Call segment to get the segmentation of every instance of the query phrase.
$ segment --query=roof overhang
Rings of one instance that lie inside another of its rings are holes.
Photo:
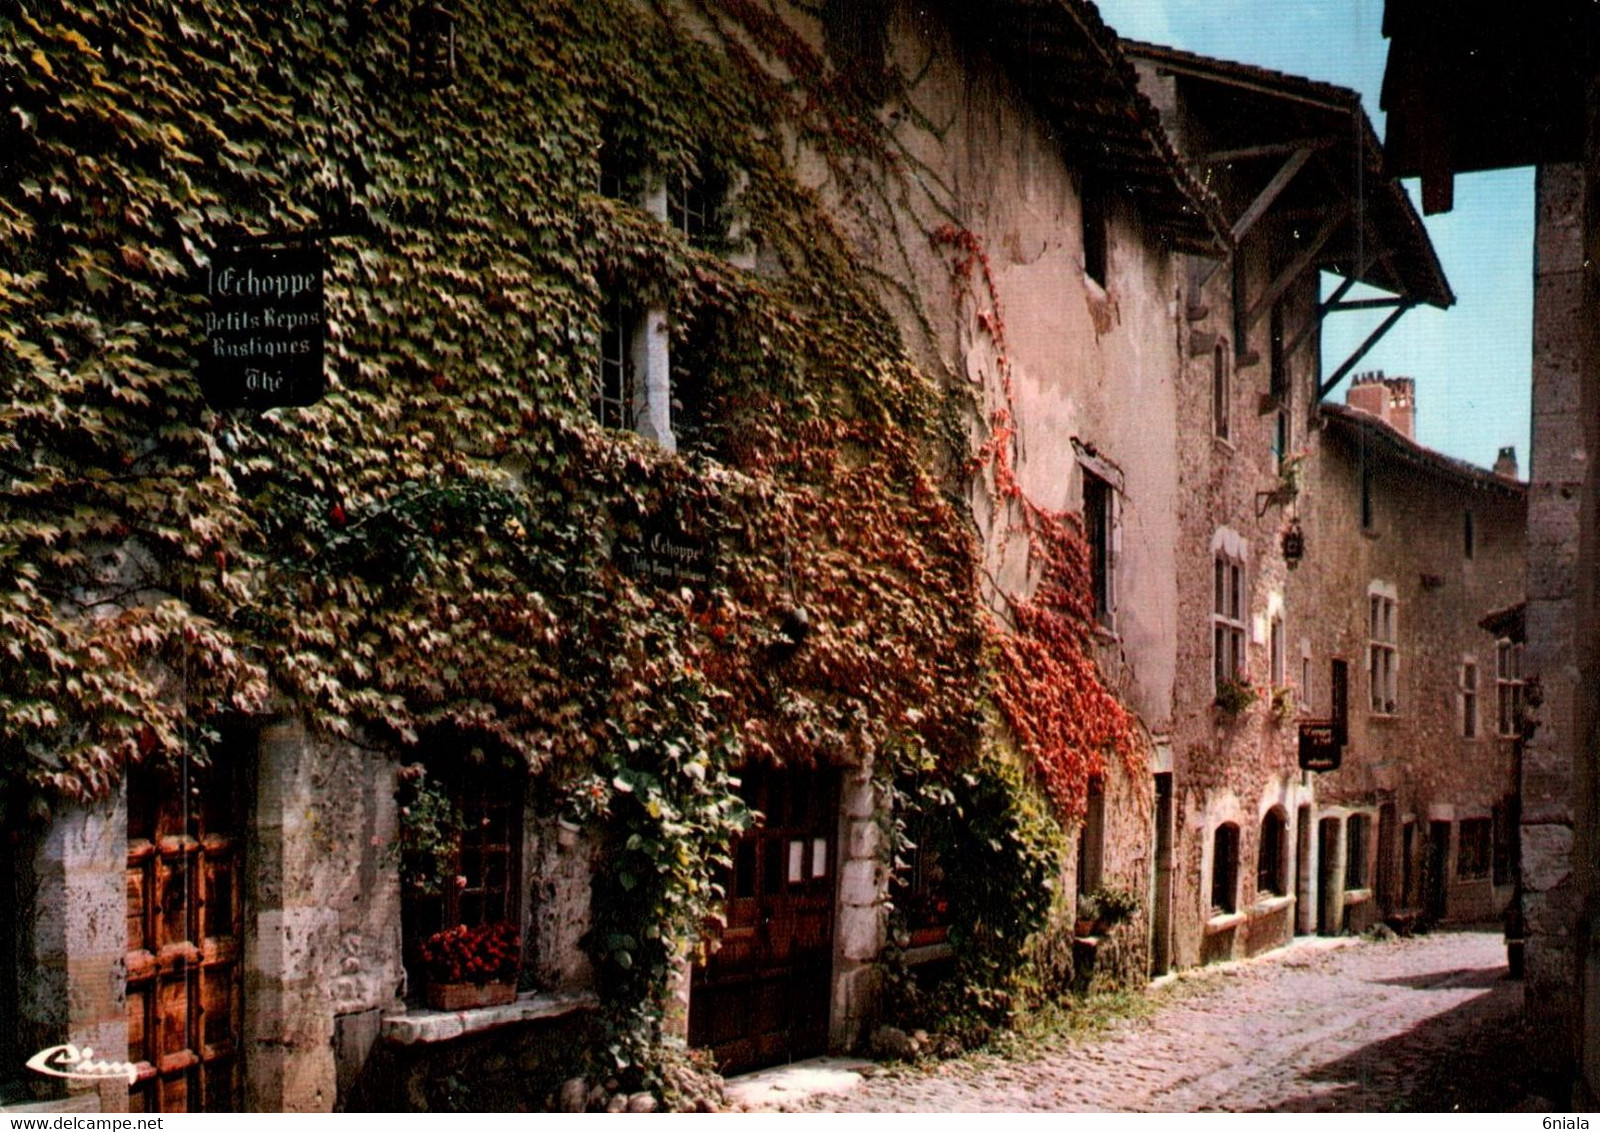
[[[1219,60],[1163,46],[1125,41],[1122,48],[1129,57],[1176,79],[1185,114],[1204,122],[1208,152],[1186,154],[1197,177],[1230,199],[1256,199],[1297,160],[1288,181],[1271,202],[1273,214],[1291,219],[1307,244],[1320,240],[1313,259],[1316,267],[1393,294],[1402,305],[1451,306],[1455,298],[1421,218],[1402,186],[1386,172],[1380,141],[1354,90],[1244,64]]]
[[[1140,91],[1136,73],[1119,49],[1117,36],[1100,19],[1093,5],[1079,0],[992,0],[984,4],[945,0],[943,5],[961,43],[987,51],[1041,114],[1070,163],[1124,194],[1149,228],[1164,237],[1178,251],[1214,257],[1226,256],[1230,248],[1229,226],[1218,202],[1183,165],[1161,125],[1158,113]]]
[[[1425,206],[1430,213],[1449,209],[1451,176],[1457,173],[1581,159],[1588,55],[1593,32],[1594,5],[1566,3],[1474,5],[1452,0],[1386,0],[1382,31],[1391,40],[1380,103],[1387,114],[1386,157],[1395,175],[1423,177]]]
[[[1526,498],[1526,483],[1445,455],[1422,445],[1371,414],[1352,407],[1324,402],[1318,409],[1319,417],[1324,426],[1362,441],[1367,452],[1419,472],[1452,482],[1462,487],[1485,490],[1516,498]]]

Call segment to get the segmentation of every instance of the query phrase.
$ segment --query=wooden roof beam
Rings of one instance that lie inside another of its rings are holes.
[[[1414,300],[1402,300],[1401,305],[1397,306],[1369,336],[1319,388],[1317,394],[1318,402],[1326,397],[1333,389],[1399,320],[1404,314],[1416,304]]]
[[[1322,226],[1306,247],[1270,284],[1267,289],[1246,314],[1245,323],[1247,329],[1253,327],[1307,269],[1314,265],[1319,255],[1337,230],[1344,224],[1351,211],[1348,201],[1342,203],[1327,216]]]
[[[1291,155],[1301,150],[1319,151],[1332,148],[1339,143],[1337,138],[1319,137],[1226,150],[1221,150],[1201,155],[1192,161],[1193,165],[1205,167],[1240,161]]]

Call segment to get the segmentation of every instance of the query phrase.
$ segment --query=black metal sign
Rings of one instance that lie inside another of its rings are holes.
[[[209,302],[205,318],[205,335],[199,358],[199,381],[206,400],[215,407],[254,408],[312,405],[326,389],[323,368],[326,319],[324,304],[325,249],[318,243],[289,246],[257,246],[217,249],[206,272],[205,287]]]
[[[1342,745],[1338,742],[1335,725],[1330,721],[1300,722],[1298,758],[1300,769],[1314,771],[1330,771],[1339,769],[1342,757]]]
[[[711,545],[697,538],[689,537],[678,531],[658,528],[645,533],[639,541],[619,544],[617,553],[623,568],[636,578],[663,586],[688,586],[699,590],[710,585],[715,567],[715,555]]]

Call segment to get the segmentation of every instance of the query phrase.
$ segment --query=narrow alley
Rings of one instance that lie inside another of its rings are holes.
[[[816,1111],[1540,1111],[1548,1108],[1533,1038],[1520,1023],[1522,984],[1507,978],[1503,941],[1498,932],[1478,929],[1383,941],[1305,941],[1261,959],[1193,972],[1150,991],[1161,1000],[1153,1017],[1116,1023],[1105,1035],[1044,1044],[1032,1058],[1009,1061],[979,1057],[883,1072],[840,1094],[814,1097],[798,1107]]]

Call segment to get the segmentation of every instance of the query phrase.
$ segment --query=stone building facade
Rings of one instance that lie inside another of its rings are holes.
[[[1451,297],[1404,193],[1377,173],[1370,127],[1350,92],[1116,39],[1085,0],[1048,6],[1008,0],[986,6],[889,4],[878,34],[840,43],[837,6],[775,5],[786,35],[825,60],[875,44],[904,87],[881,111],[899,175],[864,202],[824,154],[792,140],[787,157],[845,233],[917,363],[943,381],[970,449],[1005,444],[1010,478],[949,466],[945,488],[969,505],[987,605],[998,619],[1040,585],[1029,510],[1084,517],[1099,672],[1137,719],[1138,752],[1093,782],[1061,883],[1067,893],[1106,885],[1135,893],[1134,963],[1155,971],[1262,951],[1303,930],[1340,930],[1411,903],[1405,861],[1423,861],[1421,829],[1448,824],[1446,915],[1492,912],[1503,893],[1477,875],[1478,824],[1505,794],[1499,740],[1455,735],[1472,663],[1487,684],[1497,643],[1476,622],[1517,600],[1510,549],[1521,496],[1514,484],[1428,455],[1390,425],[1318,406],[1328,384],[1319,368],[1319,269],[1384,288],[1401,306]],[[520,930],[527,988],[508,1004],[428,1010],[414,994],[415,931],[394,844],[418,775],[413,757],[363,736],[329,739],[281,705],[226,736],[227,760],[164,778],[133,771],[108,803],[60,806],[41,837],[7,842],[0,1008],[16,1010],[15,1053],[67,1042],[141,1064],[133,1087],[107,1082],[61,1101],[115,1110],[227,1107],[274,1110],[531,1106],[546,1102],[594,1033],[595,975],[581,942],[593,919],[597,847],[530,778],[495,779],[477,748],[451,752],[472,771],[452,786],[472,816],[474,866],[428,911],[448,927],[463,901],[495,901]],[[892,866],[883,832],[893,817],[869,759],[848,753],[809,767],[748,766],[744,790],[768,822],[733,846],[725,946],[680,974],[678,1032],[735,1070],[859,1045],[878,1011]],[[603,315],[601,354],[575,363],[595,373],[600,424],[634,429],[669,453],[679,445],[667,311],[649,305],[628,327]],[[1325,779],[1298,770],[1297,724],[1328,709],[1322,671],[1342,657],[1357,701],[1368,663],[1392,643],[1361,636],[1377,599],[1398,603],[1397,693],[1419,711],[1351,712],[1346,766]],[[656,182],[614,205],[636,221],[689,225],[685,197]],[[1415,540],[1352,525],[1346,506],[1358,471],[1384,521],[1416,524]],[[1475,523],[1481,550],[1444,565],[1463,521]],[[784,268],[744,246],[734,267],[775,279]],[[1473,781],[1452,786],[1437,759],[1442,750],[1474,767]],[[906,957],[933,962],[950,951],[932,936]],[[775,78],[794,61],[748,53]],[[1305,540],[1302,561],[1285,552],[1290,526]],[[631,369],[629,397],[605,382]]]
[[[1319,404],[1356,358],[1329,375],[1322,371],[1320,323],[1352,309],[1341,301],[1356,282],[1389,296],[1352,304],[1397,315],[1418,302],[1445,307],[1454,300],[1418,217],[1398,183],[1383,174],[1378,142],[1355,91],[1149,44],[1127,44],[1146,89],[1178,147],[1223,201],[1238,245],[1225,270],[1199,260],[1187,265],[1180,342],[1178,546],[1178,677],[1171,739],[1171,904],[1164,931],[1158,925],[1155,969],[1251,955],[1286,942],[1297,932],[1344,929],[1315,912],[1333,886],[1319,882],[1317,823],[1345,824],[1345,810],[1322,799],[1319,784],[1298,763],[1299,723],[1311,716],[1327,653],[1317,651],[1319,627],[1360,615],[1361,593],[1306,585],[1310,572],[1287,552],[1288,545],[1331,548],[1342,559],[1364,547],[1355,532],[1317,526],[1326,443]],[[1340,279],[1331,297],[1321,295],[1322,271]],[[1303,685],[1315,675],[1309,706]]]
[[[1390,130],[1386,148],[1392,168],[1420,178],[1428,212],[1451,210],[1455,174],[1536,165],[1532,435],[1529,493],[1525,676],[1538,685],[1540,704],[1530,708],[1521,777],[1522,924],[1525,933],[1528,1020],[1552,1034],[1551,1063],[1571,1071],[1574,1107],[1590,1107],[1600,1095],[1600,1021],[1594,1006],[1600,959],[1594,907],[1600,887],[1600,810],[1595,803],[1600,674],[1600,604],[1594,583],[1600,538],[1595,485],[1588,458],[1597,444],[1600,344],[1592,330],[1600,300],[1595,270],[1600,232],[1592,207],[1600,161],[1595,130],[1594,14],[1574,7],[1471,13],[1427,0],[1387,0],[1383,31],[1391,39],[1383,89]]]
[[[1413,381],[1379,375],[1358,376],[1344,405],[1323,405],[1299,506],[1306,544],[1292,583],[1300,619],[1289,637],[1301,716],[1331,719],[1335,684],[1345,684],[1345,742],[1340,769],[1306,773],[1315,793],[1313,830],[1301,830],[1300,844],[1311,853],[1299,876],[1307,898],[1301,928],[1330,933],[1383,921],[1498,921],[1510,904],[1515,884],[1516,767],[1524,692],[1521,634],[1488,619],[1522,602],[1527,494],[1512,465],[1495,473],[1441,456],[1417,445],[1411,433],[1418,406]]]
[[[213,768],[185,765],[179,778],[131,770],[110,802],[59,807],[42,838],[8,844],[16,879],[0,1006],[16,1002],[18,1051],[66,1042],[139,1065],[136,1083],[74,1084],[66,1103],[114,1110],[513,1107],[546,1102],[591,1035],[596,979],[580,943],[591,921],[595,845],[563,822],[532,779],[465,787],[458,801],[473,817],[479,866],[460,875],[453,900],[504,900],[521,930],[527,989],[509,1004],[453,1010],[423,1010],[414,991],[412,933],[395,845],[416,757],[368,739],[319,735],[282,704],[276,716],[239,725]],[[865,215],[821,155],[798,145],[791,158],[883,281],[884,298],[918,362],[951,383],[976,448],[1003,413],[1016,422],[1013,469],[1020,494],[982,475],[967,488],[995,615],[1039,585],[1037,567],[1018,525],[1025,508],[1098,515],[1090,530],[1101,670],[1139,722],[1142,766],[1108,765],[1063,886],[1119,885],[1143,896],[1156,873],[1154,812],[1170,759],[1180,568],[1171,520],[1177,505],[1182,253],[1223,255],[1229,239],[1210,195],[1185,171],[1093,6],[1073,0],[1040,24],[1025,3],[931,17],[909,4],[892,5],[885,27],[886,63],[912,77],[889,131],[905,164],[917,170]],[[875,1013],[891,870],[882,833],[889,816],[869,762],[747,771],[747,791],[769,819],[748,846],[753,869],[782,870],[806,892],[780,909],[796,948],[737,969],[736,947],[682,975],[680,1032],[736,1068],[857,1046]],[[620,363],[636,372],[631,418],[642,434],[673,450],[672,360],[664,312],[652,309],[620,343]],[[838,48],[816,10],[782,5],[787,28],[823,57]],[[768,983],[805,998],[767,1030],[750,1026]],[[981,252],[981,267],[957,287],[945,232]],[[666,188],[647,184],[638,209],[661,222],[673,218]],[[780,271],[755,249],[738,266],[755,273]],[[939,959],[938,941],[917,958]]]

